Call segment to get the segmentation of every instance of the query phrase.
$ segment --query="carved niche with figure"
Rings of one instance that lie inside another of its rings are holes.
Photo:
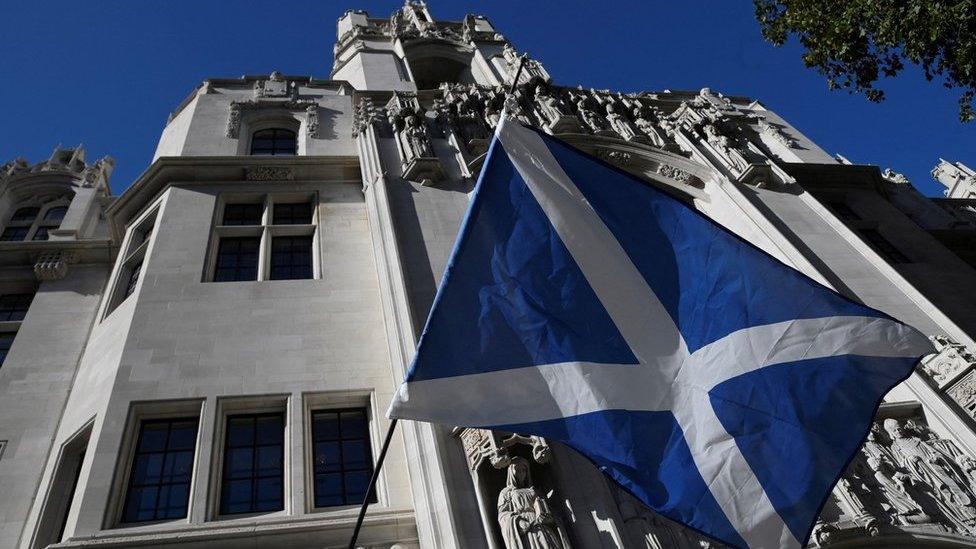
[[[544,438],[535,436],[506,435],[483,429],[458,428],[455,433],[462,443],[481,506],[482,518],[489,535],[489,545],[494,548],[515,549],[569,549],[570,545],[561,521],[551,503],[554,490],[545,491],[533,474],[533,466],[546,478],[546,467],[552,458],[551,450]]]

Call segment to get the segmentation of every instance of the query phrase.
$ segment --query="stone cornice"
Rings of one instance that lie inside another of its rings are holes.
[[[267,174],[287,169],[291,178],[281,178],[291,183],[306,181],[344,181],[360,179],[358,156],[301,156],[279,157],[229,156],[194,156],[190,157],[160,157],[106,209],[106,216],[110,219],[114,236],[119,237],[127,221],[167,187],[174,183],[187,184],[209,184],[254,182],[253,175],[257,167]]]

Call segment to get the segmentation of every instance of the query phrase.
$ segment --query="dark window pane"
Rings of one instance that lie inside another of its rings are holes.
[[[33,241],[45,241],[49,239],[48,228],[46,227],[38,227],[34,234],[32,238]]]
[[[68,210],[68,207],[64,206],[59,206],[57,207],[53,207],[47,210],[44,217],[44,220],[49,221],[61,221],[64,217]]]
[[[225,438],[224,463],[222,477],[222,494],[220,506],[220,514],[232,514],[279,510],[284,508],[283,499],[284,469],[283,465],[284,415],[279,413],[232,416],[228,418]]]
[[[271,265],[271,280],[299,279],[312,279],[312,269],[311,252],[312,236],[300,236],[298,237],[273,237],[272,242]]]
[[[341,452],[341,443],[337,441],[327,441],[323,442],[316,442],[314,445],[314,468],[316,473],[337,471],[342,469]]]
[[[273,208],[273,224],[278,225],[311,224],[312,220],[312,206],[308,203],[298,203],[296,204],[275,204]]]
[[[343,477],[341,473],[329,474],[317,475],[315,478],[315,507],[323,507],[341,505],[345,504],[344,494]]]
[[[0,334],[0,366],[4,361],[14,340],[16,333],[14,332],[4,332]]]
[[[272,511],[282,509],[283,495],[283,478],[279,476],[271,478],[261,478],[256,481],[255,488],[255,511]]]
[[[25,240],[30,228],[28,227],[6,227],[0,237],[0,241],[21,241]]]
[[[125,290],[124,297],[130,296],[135,290],[138,282],[142,267],[142,261],[139,261],[132,266],[130,270]]]
[[[35,294],[5,294],[0,296],[0,321],[20,321],[24,319]]]
[[[224,238],[220,241],[216,260],[215,281],[234,281],[257,280],[259,238],[255,237]]]
[[[875,229],[861,229],[859,232],[878,253],[884,257],[891,263],[909,263],[912,261]]]
[[[343,460],[342,464],[345,469],[364,469],[369,466],[368,459],[368,451],[366,447],[366,441],[362,440],[350,440],[342,442],[342,454]]]
[[[313,436],[315,441],[326,440],[337,440],[339,437],[339,414],[332,412],[317,412],[313,425]]]
[[[40,210],[38,207],[26,207],[16,210],[16,211],[11,218],[10,221],[15,222],[31,222],[35,220]]]
[[[312,416],[314,494],[316,507],[359,504],[363,501],[373,468],[368,432],[366,409],[351,409],[315,412]],[[376,501],[374,493],[370,501]]]
[[[123,510],[122,523],[141,522],[185,517],[187,513],[190,481],[192,474],[195,447],[191,444],[188,448],[188,440],[196,441],[197,420],[176,419],[172,420],[148,420],[141,423],[135,453],[130,472],[129,485]]]
[[[257,131],[252,136],[250,154],[255,155],[295,155],[297,146],[295,133],[291,130],[275,128]]]
[[[841,220],[852,221],[861,220],[862,218],[845,203],[840,201],[829,201],[827,203],[828,207],[834,211]]]
[[[244,204],[227,204],[224,209],[223,225],[262,225],[263,204],[258,204],[246,203]]]

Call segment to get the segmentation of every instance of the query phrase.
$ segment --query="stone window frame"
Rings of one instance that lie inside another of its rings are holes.
[[[208,283],[215,283],[217,260],[220,242],[224,238],[244,237],[259,238],[258,272],[255,280],[239,281],[225,281],[220,283],[285,282],[271,279],[271,253],[272,239],[279,236],[310,236],[312,240],[312,278],[296,280],[319,280],[322,275],[320,230],[320,197],[316,190],[302,191],[260,192],[231,192],[218,194],[211,225],[211,231],[202,281]],[[264,205],[260,225],[222,225],[224,211],[226,204],[248,203]],[[273,224],[274,204],[296,203],[307,202],[312,206],[311,224]]]
[[[135,402],[131,403],[123,434],[112,483],[109,501],[106,507],[106,519],[103,526],[107,529],[138,528],[148,525],[157,525],[190,524],[195,505],[194,496],[197,484],[201,481],[201,451],[204,446],[205,398],[172,400]],[[123,523],[122,518],[141,426],[144,421],[197,418],[198,423],[186,518],[168,519],[143,522]]]
[[[141,215],[127,228],[123,244],[120,248],[123,252],[119,254],[115,270],[113,274],[103,319],[108,317],[124,302],[133,294],[137,292],[145,276],[146,269],[144,263],[148,255],[148,250],[153,240],[152,236],[155,232],[160,210],[160,205],[156,204]],[[138,280],[131,280],[134,274]]]
[[[284,517],[292,514],[292,472],[293,420],[291,395],[286,393],[261,395],[218,397],[216,407],[212,448],[210,459],[205,522],[217,522],[253,519],[257,517],[264,518]],[[283,462],[283,509],[276,511],[268,511],[234,514],[220,514],[227,423],[228,418],[233,416],[265,413],[281,413],[284,419]]]
[[[35,297],[31,300],[36,299],[37,285],[33,280],[13,280],[0,284],[0,296],[14,294],[31,294]],[[17,334],[21,328],[26,317],[21,320],[10,320],[0,321],[0,334],[13,334],[12,346],[16,339]],[[0,360],[0,368],[2,368],[4,360]]]
[[[61,541],[69,519],[71,510],[79,494],[77,490],[85,460],[91,452],[89,448],[95,421],[93,416],[62,442],[58,448],[53,472],[45,493],[40,513],[31,540],[31,548],[39,549]]]
[[[270,129],[285,129],[295,133],[296,143],[296,152],[294,156],[307,156],[311,139],[317,135],[318,120],[309,120],[309,113],[295,108],[289,108],[284,104],[272,104],[261,104],[259,108],[238,111],[240,116],[239,128],[229,133],[231,137],[237,139],[237,156],[250,156],[251,142],[254,134],[259,131]],[[262,156],[257,158],[268,158]]]
[[[36,195],[18,202],[11,208],[5,224],[0,234],[12,228],[26,228],[27,232],[22,240],[11,240],[7,242],[27,242],[34,241],[36,235],[41,228],[48,231],[60,228],[64,218],[53,220],[46,219],[49,211],[55,208],[70,208],[74,193],[65,190],[65,193]],[[38,208],[38,214],[30,220],[15,221],[11,218],[22,208]],[[50,237],[42,239],[47,241]]]
[[[383,438],[381,421],[377,414],[378,408],[375,401],[375,392],[371,390],[349,390],[345,391],[303,392],[301,414],[302,422],[303,460],[304,505],[306,513],[346,513],[360,508],[360,504],[339,506],[316,507],[314,495],[314,448],[312,430],[312,416],[314,412],[347,408],[358,408],[366,410],[369,446],[374,469]],[[389,506],[388,491],[385,472],[381,469],[375,488],[376,501],[370,504],[373,508]]]

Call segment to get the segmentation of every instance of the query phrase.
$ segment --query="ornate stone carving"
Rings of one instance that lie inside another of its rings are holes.
[[[446,128],[446,132],[454,131],[457,135],[458,139],[470,155],[476,156],[486,152],[491,135],[492,128],[485,114],[486,110],[495,108],[491,105],[501,102],[499,94],[492,88],[484,88],[474,84],[468,85],[450,85],[446,84],[442,86],[444,100],[442,111],[438,117],[443,120],[442,125]]]
[[[611,483],[611,490],[624,523],[624,528],[622,533],[628,542],[623,546],[645,549],[695,549],[716,548],[721,546],[710,541],[694,532],[658,515],[616,485]]]
[[[681,182],[688,182],[692,180],[693,176],[688,172],[667,164],[659,164],[656,170],[657,173],[665,177]]]
[[[374,125],[385,121],[385,116],[381,109],[377,109],[372,100],[368,97],[363,97],[359,102],[354,112],[353,131],[353,136],[358,136],[368,128]]]
[[[630,165],[632,161],[632,157],[629,153],[604,149],[597,149],[596,154],[597,157],[609,163],[622,167]]]
[[[288,97],[292,99],[297,99],[298,88],[296,82],[285,80],[279,71],[273,71],[268,79],[255,81],[254,90],[254,98],[281,98]]]
[[[554,94],[544,84],[540,84],[535,87],[534,103],[536,116],[544,126],[552,133],[567,132],[577,130],[579,126],[577,120],[565,106],[560,97]]]
[[[968,373],[946,391],[949,396],[954,400],[972,417],[976,417],[976,372],[971,369]]]
[[[912,531],[932,530],[972,535],[976,526],[976,500],[973,475],[976,471],[976,460],[964,453],[952,441],[941,439],[919,421],[889,418],[876,421],[859,454],[836,487],[834,492],[846,514],[849,522],[840,521],[833,524],[835,535],[853,525],[872,536],[893,529]]]
[[[962,532],[970,532],[976,523],[976,510],[973,506],[971,482],[956,460],[962,453],[949,441],[941,441],[925,428],[914,424],[910,428],[898,420],[891,418],[884,420],[883,426],[891,439],[891,451],[898,465],[915,479],[920,481],[933,490],[932,494],[944,515]]]
[[[561,526],[549,507],[547,501],[533,485],[528,461],[520,457],[513,457],[508,466],[506,485],[498,496],[498,521],[506,549],[568,549],[568,545],[564,543],[565,536],[561,531]]]
[[[667,143],[657,123],[659,119],[657,112],[652,108],[638,103],[633,109],[632,113],[634,118],[634,123],[637,128],[648,140],[652,145],[662,148],[666,147]]]
[[[43,252],[38,255],[33,266],[33,270],[36,278],[40,281],[49,281],[62,279],[67,275],[68,269],[68,264],[75,261],[75,254],[62,251],[53,251],[51,252]]]
[[[549,74],[537,60],[533,59],[526,54],[525,60],[522,66],[522,71],[519,77],[519,84],[529,83],[534,79],[540,79],[544,81],[550,81]],[[522,57],[514,48],[511,44],[506,42],[503,47],[503,56],[506,62],[508,74],[505,77],[506,84],[511,84],[517,71]]]
[[[78,184],[84,187],[106,187],[115,165],[113,157],[106,156],[91,164],[85,163],[86,152],[82,146],[68,149],[55,148],[51,155],[47,160],[30,165],[26,159],[20,157],[0,165],[0,181],[31,173],[55,171],[68,173],[78,179]]]
[[[944,387],[950,383],[961,373],[971,367],[976,366],[976,355],[963,345],[945,336],[936,335],[930,337],[938,352],[923,358],[920,362],[919,369],[931,379],[940,387]]]
[[[578,116],[588,130],[597,135],[614,135],[614,133],[608,129],[608,124],[606,118],[600,115],[594,110],[593,105],[596,102],[591,97],[584,93],[579,92],[572,95]]]
[[[882,178],[891,183],[901,185],[911,185],[910,181],[903,173],[896,172],[889,168],[885,168],[882,173]]]
[[[761,132],[786,147],[791,149],[797,147],[798,143],[795,139],[785,133],[780,125],[771,123],[764,119],[759,119],[758,126]]]
[[[291,168],[284,166],[254,166],[245,168],[245,179],[248,181],[280,181],[293,180],[294,176]]]
[[[443,168],[433,150],[425,113],[415,95],[395,93],[386,107],[401,158],[402,176],[406,180],[417,181],[428,186],[444,177]]]
[[[233,101],[230,106],[227,125],[225,133],[227,137],[235,139],[239,138],[243,114],[250,111],[273,110],[283,110],[293,112],[305,112],[308,136],[315,138],[319,138],[318,104],[313,100],[290,99],[286,100],[270,99],[265,98],[242,101]]]

